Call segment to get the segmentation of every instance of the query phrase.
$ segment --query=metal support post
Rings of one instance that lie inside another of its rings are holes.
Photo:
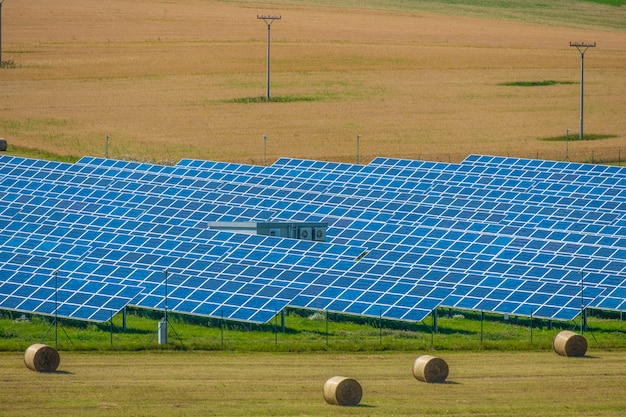
[[[579,139],[583,139],[584,135],[583,134],[584,107],[584,55],[588,48],[596,47],[596,42],[591,43],[581,42],[570,42],[570,47],[576,47],[580,53],[581,57],[581,78],[580,101],[580,126]]]
[[[257,15],[257,19],[263,20],[267,26],[267,83],[266,100],[270,101],[271,96],[270,95],[270,49],[271,41],[270,32],[272,23],[277,20],[281,20],[281,16],[261,15]]]
[[[58,273],[58,269],[54,271],[55,277],[55,315],[54,319],[55,325],[55,347],[59,348],[58,347]]]
[[[0,0],[0,67],[3,66],[2,55],[2,9],[3,1],[5,0]]]
[[[570,161],[569,156],[569,129],[566,129],[566,154],[565,159],[568,163]]]
[[[580,271],[581,285],[581,324],[580,326],[581,334],[584,334],[584,330],[586,329],[586,318],[584,302],[584,271],[582,270]]]

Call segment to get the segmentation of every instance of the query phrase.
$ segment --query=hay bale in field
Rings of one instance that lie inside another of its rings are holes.
[[[26,350],[24,358],[25,365],[31,370],[39,372],[54,372],[58,368],[60,361],[59,353],[53,348],[44,344],[33,344]]]
[[[355,379],[340,376],[336,376],[327,380],[323,389],[323,395],[326,402],[330,404],[345,406],[354,406],[358,405],[362,397],[362,389],[360,384]]]
[[[0,151],[6,151],[8,146],[6,139],[2,138],[0,138]]]
[[[448,365],[443,359],[429,355],[422,355],[415,360],[413,367],[413,374],[415,378],[421,381],[431,383],[441,383],[445,381],[448,375],[449,371]]]
[[[571,331],[562,331],[556,335],[553,341],[553,348],[556,353],[562,356],[571,357],[582,357],[585,355],[587,348],[587,341],[584,336],[583,336]]]

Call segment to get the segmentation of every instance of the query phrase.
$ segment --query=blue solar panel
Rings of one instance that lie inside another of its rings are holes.
[[[89,321],[100,322],[108,321],[135,298],[142,291],[139,287],[127,284],[103,283],[98,283],[65,275],[68,271],[57,271],[53,269],[31,265],[29,257],[5,251],[0,251],[4,264],[0,271],[0,308],[8,310]],[[43,259],[37,259],[38,263]]]
[[[513,267],[495,257],[514,243],[513,234],[534,234],[534,227],[521,228],[511,223],[498,229],[488,224],[501,225],[508,214],[527,207],[485,199],[482,208],[473,211],[475,217],[484,212],[488,217],[479,221],[474,217],[470,223],[469,211],[458,210],[472,204],[472,199],[459,200],[445,196],[464,179],[446,171],[447,164],[422,164],[437,175],[424,174],[428,181],[455,181],[453,185],[443,186],[414,180],[411,188],[405,188],[406,181],[372,174],[374,168],[331,163],[313,162],[297,167],[256,167],[233,164],[212,163],[208,172],[204,163],[188,162],[190,168],[157,166],[95,159],[87,159],[69,168],[61,180],[81,187],[56,184],[52,189],[61,200],[80,198],[81,202],[65,207],[56,206],[54,211],[42,209],[42,201],[37,201],[29,215],[34,220],[48,216],[58,222],[61,210],[64,219],[69,219],[68,210],[109,216],[107,221],[76,219],[77,224],[88,228],[98,224],[112,224],[111,216],[135,222],[133,232],[169,235],[174,227],[188,226],[186,233],[216,214],[251,220],[261,212],[273,217],[314,221],[313,216],[331,220],[329,232],[346,234],[335,236],[333,242],[368,247],[369,254],[359,265],[358,269],[376,259],[381,259],[389,265],[404,265],[415,270],[472,273],[478,271],[485,280],[492,280],[503,274],[520,278],[545,279],[559,282],[567,298],[557,298],[561,302],[575,293],[572,279],[556,278],[569,275],[563,267],[570,267],[558,256],[539,256],[534,263],[549,259],[553,266],[544,269],[520,262]],[[463,279],[454,285],[459,307],[495,311],[499,309],[534,310],[560,318],[576,313],[574,308],[566,313],[537,290],[515,307],[513,299],[501,303],[509,293],[494,290],[494,300],[475,295],[486,291],[486,284]],[[551,230],[555,219],[571,219],[577,222],[559,220],[567,227],[586,222],[590,225],[616,221],[596,210],[576,211],[559,208],[557,213],[519,213]],[[316,292],[316,304],[327,309],[355,313],[369,311],[361,303],[349,304],[358,294],[344,287],[333,288],[334,298],[323,292]],[[531,244],[541,243],[541,250],[559,254],[562,246],[555,243],[569,239],[576,241],[571,233],[558,237],[530,236]],[[389,296],[377,308],[395,317],[415,317],[403,310],[409,302]],[[417,219],[416,207],[424,207],[424,201],[431,206],[429,216],[421,219],[423,227],[410,226],[404,233],[400,230]],[[205,215],[189,220],[198,213],[196,205],[209,195],[221,204],[208,208]],[[357,271],[324,261],[324,268],[340,277]],[[415,195],[413,190],[440,196],[435,201],[421,200],[420,205],[407,204]],[[409,162],[398,162],[396,178],[410,178],[414,169]],[[50,187],[30,181],[22,185],[42,195],[50,196]],[[318,264],[309,257],[299,264],[286,256],[290,267],[310,268]],[[602,244],[618,247],[623,241],[605,236]],[[600,270],[610,263],[613,272],[620,266],[614,262],[600,262],[595,268]],[[107,193],[103,192],[101,180],[93,177],[97,174],[107,178]],[[394,218],[403,206],[407,208],[402,220]],[[509,187],[506,182],[491,178],[490,183]],[[195,205],[194,210],[185,211],[182,201]],[[234,264],[246,257],[238,255],[228,260]],[[114,233],[105,243],[110,244],[116,239]],[[363,194],[363,183],[369,187],[368,194]],[[473,188],[472,198],[483,188]],[[468,191],[466,186],[455,191],[461,193]],[[484,244],[483,238],[497,236]],[[356,280],[366,279],[365,275],[357,275]],[[580,231],[586,240],[592,236]],[[165,196],[174,197],[169,204]],[[386,273],[381,269],[374,277]],[[343,219],[351,219],[341,226]],[[438,304],[432,300],[424,304]],[[398,304],[389,304],[391,298]],[[418,256],[420,251],[428,254]]]
[[[626,178],[626,169],[617,166],[563,162],[517,158],[480,155],[469,155],[462,163],[463,165],[483,167],[496,167],[515,168],[535,174],[539,172],[554,174],[558,177],[563,177],[568,181],[575,181],[581,176],[586,179],[589,176],[611,178]]]
[[[515,227],[517,228],[510,228],[512,231],[517,232],[523,232],[527,231],[525,229],[521,229],[521,231],[519,227]],[[501,223],[503,219],[501,217],[494,221]],[[597,217],[595,217],[590,220],[595,222],[597,221]],[[508,207],[503,208],[506,210],[510,210],[510,208]],[[458,217],[460,213],[456,213],[454,214]],[[501,233],[503,232],[502,228],[499,233]],[[495,216],[491,215],[490,218],[492,218]],[[577,222],[581,219],[577,218]],[[536,215],[533,217],[537,217]],[[573,224],[577,224],[579,223],[575,223]]]
[[[155,286],[151,286],[149,295],[143,298],[139,297],[138,301],[133,304],[145,307],[158,308],[163,308],[164,298],[163,296],[159,297],[152,295],[155,293],[159,293],[163,294],[162,284],[161,287]],[[96,262],[100,259],[107,259],[108,262],[116,262],[122,259],[123,255],[119,254],[108,253],[102,250],[98,250],[93,252],[89,255],[83,257],[83,259]],[[216,306],[214,310],[209,311],[206,306],[201,310],[206,314],[213,315],[217,314],[222,315],[225,307],[220,308],[218,313],[218,306]],[[105,243],[110,244],[107,240],[102,238],[102,236],[107,234],[98,234],[90,233],[90,240],[101,242],[105,241]],[[154,258],[145,263],[142,267],[147,268],[155,264],[162,267],[167,266]],[[32,243],[33,238],[31,233],[30,243],[23,240],[19,243],[19,247],[25,244],[28,246],[35,247],[39,247],[36,243]],[[313,248],[320,246],[320,244],[301,242],[294,242],[301,246],[305,244]],[[299,266],[305,258],[301,256],[296,257],[297,262],[292,262],[298,266]],[[172,304],[174,310],[176,310],[178,305],[182,303],[185,300],[181,300],[178,304],[173,301]],[[232,314],[237,314],[232,317],[240,319],[243,317],[238,313],[232,310]],[[268,312],[269,316],[265,319],[270,319],[272,315],[276,313],[276,309]],[[174,277],[171,286],[176,286],[178,281]],[[113,272],[110,266],[104,274],[109,274]],[[246,251],[246,255],[254,255],[255,251]],[[145,281],[140,283],[144,288],[147,287]],[[383,316],[386,316],[388,308],[383,311]],[[101,267],[96,272],[103,274]],[[128,260],[130,255],[126,254],[124,258]],[[425,311],[421,314],[428,314],[430,311]],[[14,223],[13,228],[15,229],[18,223]],[[245,318],[252,321],[255,318]],[[70,229],[67,229],[66,233],[70,233]],[[324,270],[317,273],[319,274],[324,273]],[[252,239],[255,237],[251,236],[247,239]],[[185,306],[189,306],[189,303],[185,303]],[[280,305],[276,305],[275,308],[280,307]],[[123,240],[130,240],[128,237]],[[116,244],[116,246],[120,246],[122,244]],[[195,310],[190,312],[195,314]],[[336,248],[337,244],[332,246]],[[34,231],[36,236],[37,232],[38,231]],[[213,233],[213,235],[217,235],[217,233]],[[320,254],[324,254],[321,250]],[[144,259],[145,255],[141,258]],[[73,230],[71,233],[75,233]],[[318,275],[312,275],[314,277]]]
[[[143,301],[143,306],[157,308],[162,305],[164,298],[162,297],[148,297],[147,301]],[[116,256],[102,251],[97,251],[91,256],[97,259],[103,258],[110,260],[119,259],[123,256],[119,255]],[[246,260],[245,258],[248,254],[252,255],[256,252],[245,251],[244,253],[238,255],[236,254],[232,254],[238,259],[232,260],[234,262],[240,259]],[[303,259],[307,259],[299,256],[292,261],[289,261],[289,265],[299,267]],[[384,270],[380,268],[384,268],[391,269],[389,266],[378,266],[377,276],[380,274],[385,274]],[[326,308],[330,308],[335,307],[339,304],[336,303],[331,306],[324,304],[322,305]],[[99,241],[102,239],[92,234],[90,238]],[[387,308],[384,310],[386,315],[388,310],[393,313],[398,311],[396,310],[390,310]],[[361,266],[367,266],[367,263],[362,262],[357,269],[361,269]],[[157,262],[153,259],[148,262],[145,267],[148,267],[148,264]],[[332,264],[326,264],[324,268],[332,268]],[[311,307],[311,303],[306,303],[303,307]],[[318,272],[324,274],[324,269]],[[428,311],[423,311],[423,314],[428,314]],[[371,266],[368,266],[368,268],[362,271],[367,271]],[[316,305],[321,305],[319,300]],[[166,265],[161,263],[161,267]],[[163,293],[163,290],[157,291]],[[393,317],[396,318],[403,318],[401,317]]]
[[[252,321],[268,321],[302,290],[314,287],[318,278],[328,273],[326,269],[313,268],[315,261],[308,269],[301,265],[308,263],[305,256],[299,255],[292,260],[285,258],[284,263],[277,262],[265,267],[263,257],[259,257],[254,269],[250,260],[262,251],[245,251],[245,256],[233,254],[234,258],[221,256],[220,261],[193,261],[161,255],[138,254],[127,251],[125,244],[113,244],[119,249],[111,250],[103,248],[90,250],[80,258],[84,261],[96,263],[106,260],[106,264],[88,270],[91,279],[105,279],[109,281],[119,275],[127,276],[126,282],[131,279],[144,290],[131,304],[146,308],[165,309],[166,286],[164,276],[159,268],[166,268],[179,273],[172,273],[169,284],[171,290],[169,308],[174,311]],[[417,316],[417,312],[423,316],[431,312],[418,305],[406,309],[407,313],[398,317],[390,315],[400,313],[383,303],[382,317],[404,319]],[[36,232],[28,238],[21,239],[17,244],[6,244],[21,247],[41,248]],[[207,301],[189,300],[197,286]],[[237,309],[235,303],[241,303],[243,307],[254,304],[254,309]],[[343,293],[343,288],[329,282],[328,287]],[[100,235],[91,233],[89,238],[102,242]],[[240,283],[241,279],[250,281],[247,287]],[[62,258],[68,255],[64,252],[56,254]],[[325,309],[333,309],[331,305],[324,304]],[[240,268],[232,268],[238,263],[242,263]],[[205,272],[209,272],[205,279],[201,277]],[[319,296],[316,305],[324,298]],[[272,293],[276,299],[267,298]],[[138,275],[135,271],[147,271]],[[354,281],[359,275],[355,275],[350,281]],[[284,294],[289,294],[286,298],[279,298]],[[370,289],[366,288],[361,291],[367,293]],[[188,256],[195,256],[192,251]],[[292,271],[288,276],[285,271]]]

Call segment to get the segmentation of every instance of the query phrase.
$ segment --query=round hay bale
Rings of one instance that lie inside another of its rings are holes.
[[[413,375],[417,380],[430,383],[441,383],[445,381],[448,375],[449,371],[448,365],[443,359],[429,355],[422,355],[415,360],[413,367]]]
[[[33,344],[26,350],[24,358],[25,365],[31,370],[39,372],[54,372],[58,368],[60,361],[59,353],[53,348],[44,344]]]
[[[583,336],[571,331],[562,331],[556,335],[553,341],[553,348],[556,353],[562,356],[571,357],[581,357],[585,356],[587,349],[587,341],[584,336]]]
[[[6,139],[0,138],[0,151],[6,151],[8,145]]]
[[[329,404],[345,406],[354,406],[358,405],[362,397],[362,389],[360,384],[355,379],[340,376],[336,376],[327,380],[323,389],[323,394],[325,401]]]

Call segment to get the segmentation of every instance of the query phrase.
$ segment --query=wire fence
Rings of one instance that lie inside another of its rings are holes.
[[[495,154],[492,156],[499,156],[515,158],[557,161],[563,161],[581,163],[601,164],[622,166],[626,166],[626,146],[618,146],[607,148],[604,147],[590,150],[535,150],[523,152],[500,154]],[[421,153],[413,159],[441,162],[454,163],[458,163],[462,161],[467,157],[467,153],[441,153],[434,152],[430,153]]]

